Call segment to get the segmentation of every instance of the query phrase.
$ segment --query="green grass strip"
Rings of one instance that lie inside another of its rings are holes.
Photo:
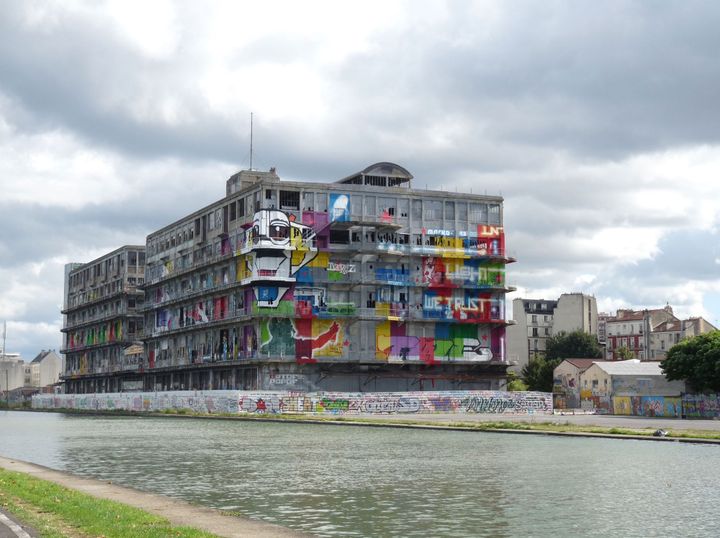
[[[180,537],[185,538],[209,538],[215,535],[189,527],[174,526],[166,519],[114,501],[99,499],[62,486],[21,473],[8,471],[0,469],[0,504],[28,524],[36,528],[45,536],[55,537],[84,535],[93,537],[100,536],[107,538],[122,538],[126,537],[151,538]]]

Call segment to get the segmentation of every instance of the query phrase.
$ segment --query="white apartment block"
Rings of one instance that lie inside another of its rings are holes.
[[[513,317],[515,324],[507,327],[508,351],[508,359],[513,364],[513,369],[519,372],[532,359],[545,354],[547,339],[562,332],[571,332],[577,330],[596,335],[598,328],[598,312],[595,298],[581,293],[562,294],[557,300],[515,298],[513,302]]]

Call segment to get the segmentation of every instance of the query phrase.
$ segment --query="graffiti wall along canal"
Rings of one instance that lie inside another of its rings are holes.
[[[458,391],[367,393],[320,392],[315,393],[238,391],[179,391],[175,392],[82,394],[56,395],[38,395],[33,397],[33,409],[124,410],[140,412],[148,412],[185,409],[201,413],[297,413],[330,414],[403,414],[426,413],[470,413],[515,414],[552,413],[552,394],[539,392]]]

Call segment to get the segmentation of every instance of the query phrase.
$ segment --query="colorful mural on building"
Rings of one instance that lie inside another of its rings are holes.
[[[236,294],[226,302],[204,304],[200,301],[185,312],[191,323],[206,323],[228,311],[260,318],[256,346],[245,336],[245,347],[231,346],[230,356],[247,356],[250,351],[277,357],[294,357],[299,363],[349,356],[347,328],[363,320],[373,323],[375,336],[375,359],[389,362],[420,361],[428,364],[457,360],[485,362],[504,358],[505,319],[504,296],[505,277],[504,262],[496,258],[504,255],[504,235],[501,227],[479,226],[475,237],[466,233],[461,237],[449,236],[447,230],[424,230],[417,242],[430,248],[431,256],[403,257],[390,262],[358,263],[349,256],[329,248],[329,227],[334,222],[349,222],[351,218],[350,196],[345,194],[330,194],[330,212],[303,211],[299,223],[294,214],[274,209],[263,209],[254,213],[252,225],[236,243],[237,257],[230,280],[251,285],[254,294]],[[372,233],[367,236],[383,243],[409,246],[393,233],[379,234]],[[372,284],[365,301],[357,286]],[[172,328],[172,321],[163,319],[162,323]],[[342,283],[352,287],[337,287]]]

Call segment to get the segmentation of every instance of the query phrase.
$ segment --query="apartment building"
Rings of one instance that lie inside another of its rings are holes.
[[[598,316],[595,298],[581,293],[562,294],[557,300],[515,298],[513,302],[513,319],[515,323],[508,328],[508,356],[513,365],[513,369],[519,372],[532,359],[545,355],[547,339],[562,332],[568,333],[578,330],[591,334],[597,334],[598,326]]]
[[[685,320],[673,320],[663,322],[653,327],[649,337],[649,351],[646,359],[659,361],[664,359],[670,348],[684,339],[708,332],[717,329],[711,324],[700,317],[695,317]]]
[[[90,262],[82,264],[70,264],[66,269],[65,295],[63,313],[64,319],[64,346],[61,351],[65,356],[65,369],[63,375],[66,391],[70,393],[101,392],[112,392],[143,387],[138,375],[142,364],[125,354],[127,348],[142,337],[143,317],[141,310],[143,302],[143,292],[140,287],[144,283],[145,257],[145,246],[124,246]]]
[[[377,391],[395,390],[498,389],[506,377],[505,316],[505,264],[515,261],[506,255],[501,197],[412,189],[412,174],[398,165],[384,161],[333,183],[282,181],[275,171],[241,171],[227,180],[225,197],[148,235],[144,317],[144,386],[145,390],[242,388],[246,389]]]
[[[53,350],[42,350],[31,362],[25,364],[24,387],[37,387],[35,388],[45,387],[59,382],[62,372],[62,358]]]
[[[640,310],[618,309],[615,316],[606,320],[606,359],[611,360],[621,360],[625,358],[634,358],[642,360],[652,359],[649,352],[651,339],[650,335],[656,327],[668,328],[667,323],[680,323],[679,319],[675,317],[671,306],[667,305],[663,308]],[[624,348],[630,351],[633,357],[623,357],[618,354],[619,348]]]

